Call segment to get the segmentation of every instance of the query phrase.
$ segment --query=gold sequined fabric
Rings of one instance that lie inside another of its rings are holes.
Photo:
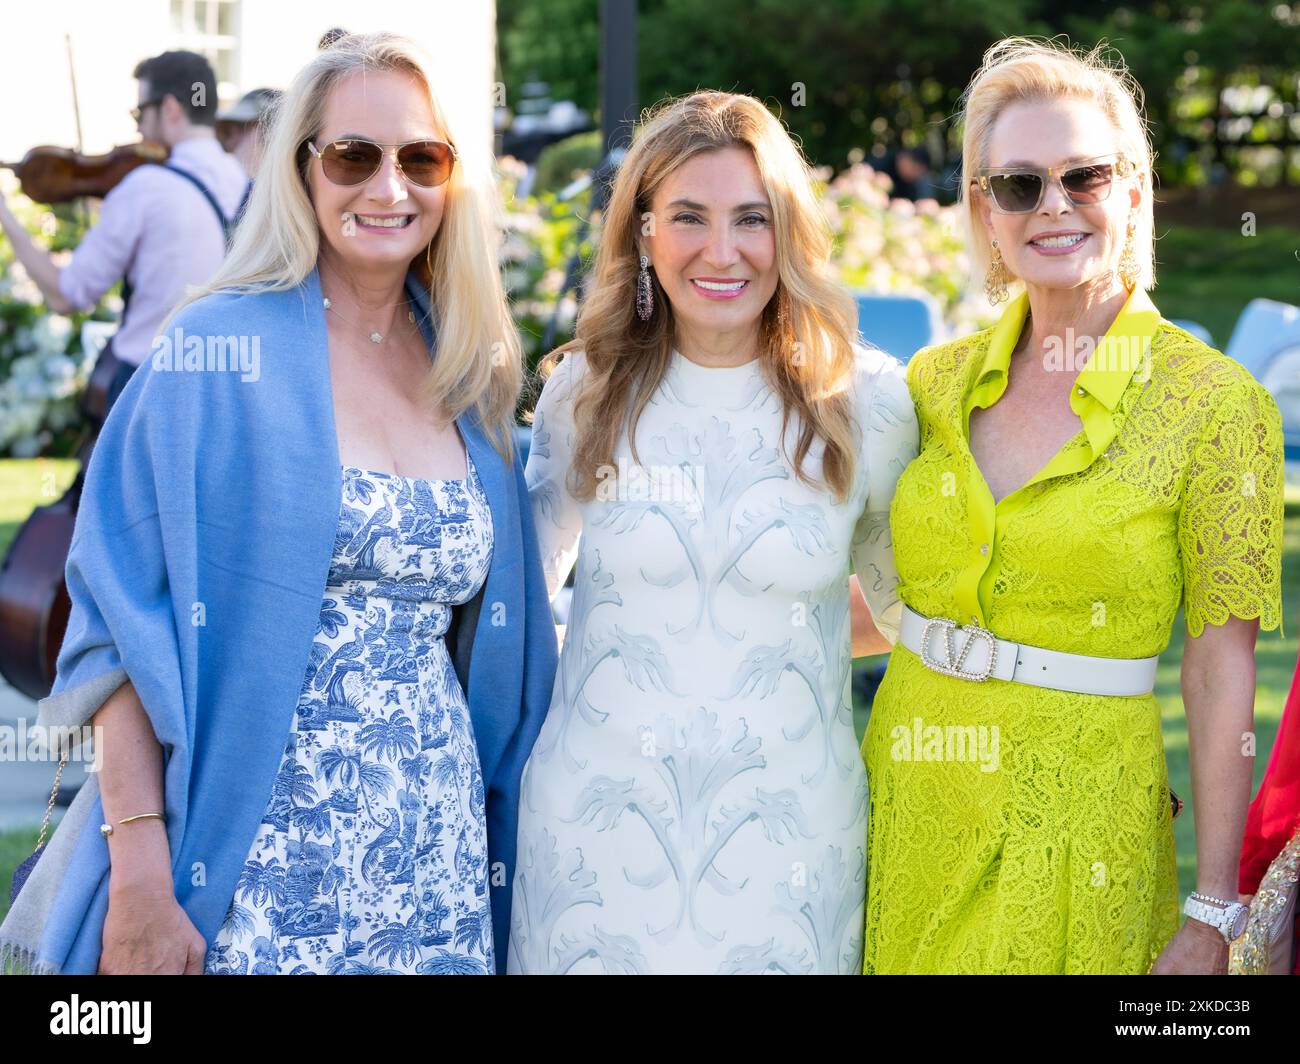
[[[1290,974],[1294,968],[1296,945],[1295,921],[1300,875],[1300,830],[1299,829],[1268,868],[1252,901],[1246,929],[1230,948],[1229,974],[1253,975],[1272,974]]]

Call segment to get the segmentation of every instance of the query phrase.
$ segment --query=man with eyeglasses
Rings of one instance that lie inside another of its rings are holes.
[[[46,250],[37,246],[0,196],[0,223],[26,271],[40,289],[50,309],[61,314],[90,309],[116,281],[123,280],[124,314],[108,355],[120,364],[107,394],[110,408],[136,368],[149,356],[158,327],[189,286],[203,283],[216,271],[225,254],[228,227],[249,181],[238,161],[221,147],[214,130],[218,105],[215,74],[207,59],[191,51],[169,51],[138,63],[132,75],[138,80],[138,106],[131,110],[143,140],[160,143],[170,151],[166,165],[141,165],[125,176],[103,200],[96,225],[85,236],[67,265],[60,268]]]

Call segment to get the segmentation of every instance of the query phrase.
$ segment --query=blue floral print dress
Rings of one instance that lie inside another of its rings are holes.
[[[483,780],[466,701],[443,638],[451,617],[450,606],[470,601],[487,577],[493,540],[490,509],[468,454],[466,480],[425,480],[343,466],[343,497],[329,577],[302,691],[266,814],[252,845],[226,917],[206,956],[205,974],[488,974],[494,972]]]

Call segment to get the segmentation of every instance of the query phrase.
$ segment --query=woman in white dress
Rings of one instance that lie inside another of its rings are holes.
[[[855,973],[861,971],[867,784],[851,720],[849,578],[856,571],[877,628],[892,643],[899,619],[888,517],[895,481],[917,450],[917,423],[898,362],[855,345],[855,304],[829,276],[830,235],[807,164],[779,122],[752,97],[703,91],[663,106],[641,130],[615,181],[592,286],[573,342],[564,348],[538,402],[526,475],[551,595],[577,564],[572,604],[550,711],[524,772],[508,970],[521,973]]]

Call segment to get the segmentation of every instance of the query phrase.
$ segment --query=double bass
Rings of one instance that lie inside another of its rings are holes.
[[[107,413],[109,391],[119,364],[106,347],[97,361],[80,405],[86,427],[75,454],[81,466],[72,485],[60,499],[35,509],[16,534],[0,567],[0,673],[11,686],[35,700],[49,695],[56,675],[56,663],[71,609],[64,574],[89,457]],[[103,197],[136,166],[167,160],[168,150],[160,145],[144,142],[117,147],[105,155],[89,156],[75,150],[44,146],[31,149],[19,164],[0,164],[16,172],[25,195],[39,203],[65,203],[84,196]]]

